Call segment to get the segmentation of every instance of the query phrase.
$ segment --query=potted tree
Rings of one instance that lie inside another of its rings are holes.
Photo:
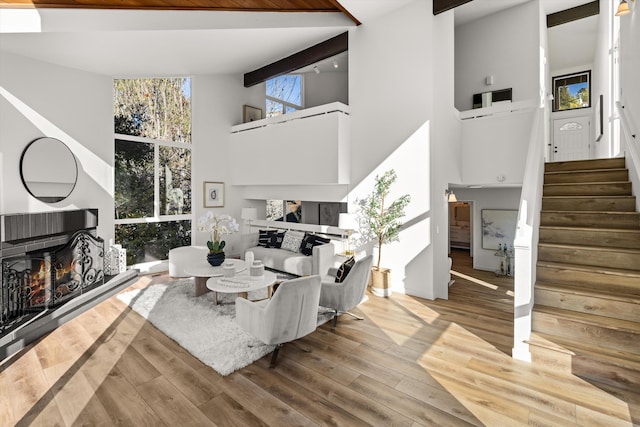
[[[402,224],[399,220],[405,215],[404,211],[410,200],[410,195],[406,194],[393,201],[388,200],[390,188],[397,178],[395,171],[391,169],[381,176],[377,175],[375,179],[375,185],[370,195],[358,201],[360,216],[360,221],[362,237],[367,241],[374,241],[377,246],[377,261],[372,270],[370,285],[371,290],[374,295],[387,297],[390,293],[389,287],[390,279],[390,270],[386,268],[381,268],[381,251],[384,244],[399,240],[399,234]]]

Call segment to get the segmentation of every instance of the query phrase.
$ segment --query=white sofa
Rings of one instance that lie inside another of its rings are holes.
[[[245,253],[249,251],[253,252],[255,260],[261,260],[266,267],[299,276],[305,276],[326,273],[328,269],[334,265],[335,246],[331,243],[324,244],[313,247],[312,255],[307,256],[300,253],[278,248],[267,248],[262,246],[258,246],[258,232],[251,234]]]

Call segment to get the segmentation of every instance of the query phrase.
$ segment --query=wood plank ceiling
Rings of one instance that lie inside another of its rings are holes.
[[[84,1],[72,0],[0,0],[0,8],[71,8],[94,9],[180,10],[234,11],[261,12],[339,12],[343,13],[357,25],[361,23],[341,5],[338,0],[88,0]]]

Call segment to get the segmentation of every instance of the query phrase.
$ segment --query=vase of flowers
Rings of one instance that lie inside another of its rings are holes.
[[[234,233],[239,231],[239,226],[235,219],[228,215],[216,215],[209,211],[199,219],[198,230],[209,233],[211,239],[206,243],[209,250],[207,257],[207,261],[213,266],[219,266],[224,262],[225,258],[224,250],[226,243],[222,238],[222,236]]]

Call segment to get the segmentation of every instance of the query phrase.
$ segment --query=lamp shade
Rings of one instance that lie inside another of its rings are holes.
[[[241,219],[246,220],[253,220],[257,219],[257,209],[255,208],[242,208],[241,215]]]
[[[629,14],[630,12],[629,6],[626,0],[621,0],[621,1],[618,8],[616,14],[615,12],[615,16],[623,16]]]
[[[354,230],[359,227],[355,218],[352,214],[346,213],[340,213],[339,216],[338,227],[342,229],[349,230]]]

